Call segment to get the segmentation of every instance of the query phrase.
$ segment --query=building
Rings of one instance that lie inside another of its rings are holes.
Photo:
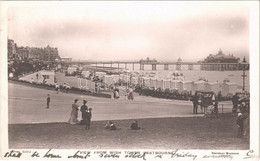
[[[48,44],[48,46],[44,48],[44,55],[43,60],[48,61],[55,61],[55,59],[60,59],[59,52],[58,54],[58,49],[56,48],[50,47]]]
[[[200,63],[202,63],[200,67],[202,71],[203,70],[209,70],[218,71],[235,70],[241,70],[242,68],[242,64],[240,62],[240,58],[233,56],[233,54],[226,55],[222,52],[221,48],[218,53],[219,54],[213,55],[211,54]]]
[[[46,48],[30,47],[26,46],[26,47],[21,46],[17,47],[16,42],[15,44],[14,40],[8,39],[8,59],[18,58],[22,60],[27,59],[33,60],[38,59],[36,60],[51,61],[55,61],[55,59],[60,59],[58,48],[54,47],[50,47],[48,44]]]
[[[8,39],[8,59],[11,59],[15,57],[16,51],[16,47],[17,49],[15,42],[14,44],[14,40]]]
[[[29,57],[29,47],[19,47],[17,48],[17,52],[16,56],[17,56],[21,59],[28,59]]]

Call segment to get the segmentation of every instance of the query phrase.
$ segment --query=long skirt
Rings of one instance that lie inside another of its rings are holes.
[[[69,120],[68,119],[68,123],[73,124],[78,124],[79,122],[78,118],[77,120],[77,115],[73,114],[71,114],[71,116]]]
[[[133,97],[133,93],[131,92],[129,92],[128,98],[129,100],[133,100],[134,98]]]

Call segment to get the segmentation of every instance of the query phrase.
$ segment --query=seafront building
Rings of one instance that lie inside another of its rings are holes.
[[[42,48],[36,47],[30,47],[26,46],[26,47],[21,46],[17,46],[17,44],[13,41],[15,40],[8,39],[8,59],[14,59],[16,58],[21,60],[28,59],[33,60],[50,61],[54,61],[57,59],[61,60],[60,59],[59,52],[58,53],[58,48],[54,47],[50,47],[48,44],[47,47]]]
[[[201,66],[201,70],[205,70],[220,71],[227,71],[240,70],[244,67],[243,66],[240,62],[240,58],[233,56],[233,54],[226,55],[222,52],[221,48],[218,53],[219,54],[213,55],[211,54],[206,58],[202,62]],[[216,63],[217,64],[214,64],[212,63]]]

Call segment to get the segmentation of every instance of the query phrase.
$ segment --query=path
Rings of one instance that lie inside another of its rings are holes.
[[[115,120],[128,119],[149,118],[172,117],[185,117],[202,116],[201,114],[197,115],[192,115],[192,103],[189,101],[182,101],[162,99],[155,98],[135,95],[135,101],[127,100],[121,98],[118,100],[114,99],[100,98],[89,96],[84,96],[76,94],[70,94],[62,93],[56,94],[55,91],[36,88],[21,85],[10,83],[8,83],[9,99],[8,97],[9,111],[9,124],[30,123],[38,123],[61,122],[66,122],[69,118],[71,110],[71,105],[74,99],[79,99],[78,105],[82,105],[82,100],[86,99],[88,101],[87,105],[93,109],[93,121],[102,120]],[[231,112],[231,102],[225,102],[224,108],[224,112]],[[46,101],[47,94],[51,95],[50,109],[46,109]],[[80,111],[78,115],[81,115]]]

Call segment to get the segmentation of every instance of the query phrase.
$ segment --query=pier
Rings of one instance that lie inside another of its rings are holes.
[[[187,66],[188,71],[189,70],[194,70],[194,66],[200,66],[200,70],[224,71],[228,70],[232,71],[233,70],[241,70],[245,67],[247,71],[249,69],[249,65],[247,62],[246,64],[242,63],[212,63],[192,62],[185,62],[175,61],[177,62],[171,61],[72,61],[67,64],[74,65],[91,65],[93,66],[107,68],[107,64],[111,68],[116,68],[115,65],[119,69],[121,65],[124,65],[124,69],[128,69],[128,65],[132,65],[132,70],[139,70],[134,67],[136,66],[134,65],[138,65],[140,70],[146,70],[145,66],[151,66],[152,70],[156,71],[158,66],[163,66],[163,70],[169,70],[170,65],[171,66],[175,66],[176,70],[182,70],[182,66]]]

